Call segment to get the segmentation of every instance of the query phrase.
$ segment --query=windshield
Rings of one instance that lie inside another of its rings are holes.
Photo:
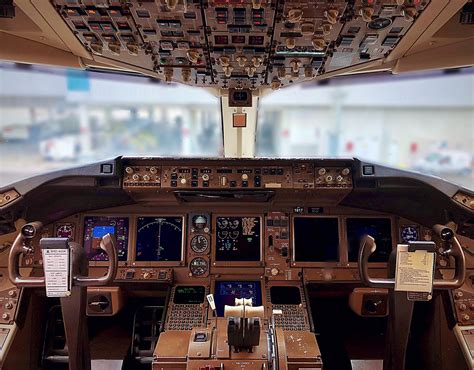
[[[219,100],[203,89],[174,84],[168,85],[144,77],[0,63],[0,186],[43,172],[122,155],[153,156],[221,157],[223,150]],[[310,84],[283,89],[262,98],[259,108],[256,155],[262,157],[356,157],[365,160],[439,176],[474,190],[474,75],[468,70],[457,73],[428,73],[405,76],[373,77],[365,76],[332,80],[322,85]]]

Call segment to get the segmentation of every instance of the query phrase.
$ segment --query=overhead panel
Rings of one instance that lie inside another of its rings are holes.
[[[160,78],[168,82],[174,81],[191,85],[223,89],[239,89],[278,88],[318,77],[323,77],[328,73],[366,64],[387,57],[407,33],[420,14],[429,4],[429,0],[359,0],[355,1],[253,0],[176,0],[144,1],[53,0],[52,4],[83,45],[102,62],[118,63],[131,69],[154,72]]]

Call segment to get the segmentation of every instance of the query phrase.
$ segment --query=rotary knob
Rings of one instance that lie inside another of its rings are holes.
[[[6,308],[4,309],[11,309],[13,308],[13,304],[11,302],[7,302],[4,307]]]
[[[231,66],[226,66],[228,67],[223,67],[224,73],[227,78],[231,77],[233,69],[233,67]]]
[[[219,63],[222,67],[228,67],[230,64],[230,58],[227,56],[224,55],[222,56],[218,59]]]
[[[209,174],[203,174],[202,176],[202,180],[205,181],[209,181]]]
[[[466,310],[467,307],[466,304],[462,303],[459,305],[459,310],[463,311]]]
[[[189,61],[193,64],[197,63],[199,58],[199,52],[197,50],[193,49],[189,50],[188,50],[187,54],[186,54]]]
[[[14,290],[9,290],[8,292],[8,296],[12,298],[16,297],[16,291]]]
[[[301,65],[301,61],[297,59],[295,59],[290,62],[290,63],[292,70],[293,73],[298,73]]]
[[[361,13],[362,19],[366,22],[370,22],[374,13],[374,8],[372,7],[363,7],[365,8],[361,9]]]
[[[326,169],[325,168],[321,168],[318,170],[318,174],[321,176],[325,174],[326,173]]]
[[[188,182],[187,181],[186,178],[181,178],[180,181],[181,184],[184,185]]]
[[[3,313],[2,315],[2,319],[5,320],[9,320],[10,316],[8,313]]]
[[[343,176],[339,175],[336,177],[336,181],[338,182],[342,182],[343,180]]]
[[[469,321],[470,320],[470,316],[467,314],[466,314],[462,316],[462,320],[465,321]]]
[[[238,63],[239,67],[243,67],[245,66],[247,62],[247,58],[244,56],[238,56],[236,59]]]
[[[141,177],[137,174],[133,174],[132,178],[134,181],[138,181],[140,178]]]
[[[325,15],[327,20],[330,24],[334,24],[337,22],[337,18],[339,14],[339,11],[336,9],[330,9],[325,12]]]
[[[248,174],[243,173],[241,177],[243,181],[247,181],[248,179]]]
[[[146,181],[150,181],[151,177],[147,174],[146,173],[143,177],[143,180]]]
[[[247,66],[245,69],[245,70],[247,73],[248,77],[252,78],[254,75],[256,71],[256,68],[252,66]]]
[[[312,40],[312,44],[315,49],[315,50],[319,51],[323,50],[326,46],[326,43],[324,39],[320,37],[314,37]]]
[[[325,182],[332,182],[333,181],[333,177],[331,175],[327,175],[329,176],[326,176],[325,180],[327,181]]]
[[[272,268],[271,270],[271,274],[272,276],[276,276],[280,273],[279,272],[278,268]]]
[[[303,13],[302,9],[294,8],[295,9],[290,9],[288,12],[287,18],[288,22],[293,23],[298,23],[301,21],[303,17]]]
[[[263,62],[263,58],[261,57],[253,57],[252,59],[252,63],[255,68],[256,68],[260,67]]]
[[[461,299],[464,295],[462,291],[456,291],[455,294],[455,298],[457,299]]]
[[[280,89],[281,85],[281,81],[276,76],[272,79],[271,86],[272,90],[276,90]]]
[[[296,44],[296,40],[293,38],[286,38],[285,43],[287,49],[291,50],[295,48]]]
[[[157,168],[155,167],[151,167],[149,171],[150,171],[151,174],[156,174],[157,172]]]
[[[132,167],[126,167],[125,172],[128,174],[132,174],[134,171]]]
[[[347,176],[350,172],[349,168],[344,168],[341,173],[343,174],[341,175]]]

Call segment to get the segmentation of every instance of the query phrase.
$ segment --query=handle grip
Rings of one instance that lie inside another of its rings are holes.
[[[33,238],[42,227],[41,222],[32,222],[24,225],[15,240],[9,254],[9,260],[8,264],[9,270],[9,279],[16,287],[41,287],[45,286],[45,277],[23,277],[20,273],[20,256],[32,251],[24,245],[25,240]]]
[[[454,258],[455,266],[455,273],[453,278],[449,280],[435,279],[433,283],[433,289],[455,289],[461,287],[464,283],[466,276],[466,267],[465,256],[462,247],[453,230],[449,227],[437,224],[433,228],[433,229],[443,241],[450,244],[450,248],[441,254],[447,257],[451,256]]]
[[[113,237],[109,234],[107,234],[102,237],[100,244],[100,248],[105,251],[108,256],[108,267],[107,274],[100,278],[80,276],[73,276],[73,284],[80,286],[97,286],[106,285],[112,283],[116,276],[118,267],[118,258]]]
[[[369,235],[365,235],[361,241],[361,245],[359,251],[358,261],[360,278],[364,284],[370,287],[378,288],[393,289],[395,288],[395,279],[391,278],[370,278],[368,271],[368,261],[370,256],[376,249],[376,244],[374,238]]]
[[[439,279],[434,279],[433,284],[433,289],[455,289],[461,286],[464,282],[466,275],[465,257],[461,246],[453,231],[449,227],[441,225],[435,225],[433,228],[434,232],[444,241],[450,243],[451,248],[442,254],[446,256],[453,256],[455,263],[455,274],[453,278],[449,280]],[[360,277],[363,283],[368,286],[376,288],[380,288],[395,289],[395,279],[393,278],[382,279],[378,278],[370,278],[368,271],[368,260],[371,254],[376,251],[376,246],[374,238],[366,234],[362,239],[358,257]]]

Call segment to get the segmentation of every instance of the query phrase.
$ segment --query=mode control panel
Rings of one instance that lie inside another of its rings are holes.
[[[312,189],[317,188],[342,189],[349,189],[353,187],[351,167],[342,165],[334,165],[324,166],[316,162],[289,162],[283,161],[273,165],[243,164],[239,166],[215,165],[182,165],[178,166],[168,165],[161,166],[157,165],[129,165],[124,168],[123,183],[124,189],[137,190],[150,188],[175,189]]]

